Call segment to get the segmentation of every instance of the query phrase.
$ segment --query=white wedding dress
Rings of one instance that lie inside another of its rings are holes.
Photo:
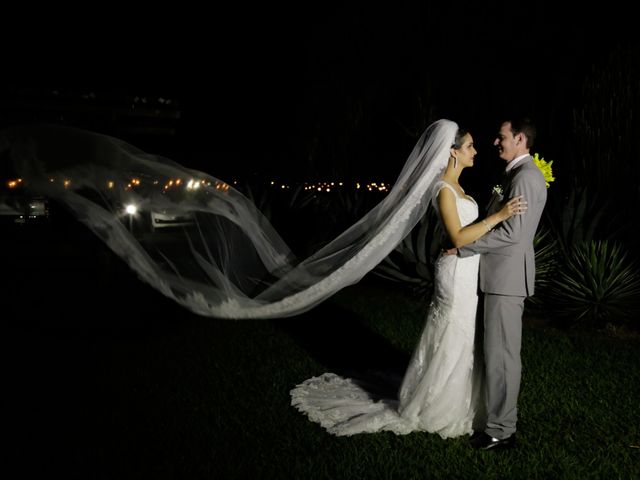
[[[483,375],[481,358],[475,356],[474,345],[477,302],[477,280],[479,261],[479,255],[463,258],[453,255],[439,255],[435,267],[435,288],[424,329],[406,372],[397,399],[380,399],[356,379],[346,378],[330,373],[308,379],[291,390],[292,405],[333,434],[339,436],[386,431],[402,434],[418,431],[437,433],[444,439],[472,433],[474,424],[481,423],[484,409],[481,393]],[[478,206],[471,197],[459,195],[452,186],[443,181],[438,181],[432,201],[437,210],[436,197],[441,188],[450,188],[456,196],[458,213],[463,226],[472,223],[478,216]]]

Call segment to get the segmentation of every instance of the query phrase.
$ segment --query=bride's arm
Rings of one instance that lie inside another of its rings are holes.
[[[518,196],[511,199],[504,205],[502,209],[495,213],[478,222],[462,227],[457,210],[455,194],[449,188],[442,188],[438,194],[437,198],[438,204],[445,230],[454,247],[458,248],[473,242],[487,233],[499,223],[507,219],[516,214],[523,214],[526,210],[526,202],[522,200],[522,196]]]

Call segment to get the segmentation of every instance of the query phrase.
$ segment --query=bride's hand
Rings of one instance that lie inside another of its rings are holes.
[[[522,194],[509,200],[503,207],[500,212],[501,216],[503,216],[504,220],[509,218],[514,215],[519,215],[525,213],[527,209],[527,202],[524,200]]]

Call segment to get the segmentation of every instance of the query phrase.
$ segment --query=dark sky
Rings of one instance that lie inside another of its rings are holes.
[[[491,153],[488,143],[503,113],[524,112],[537,119],[551,149],[549,129],[566,127],[585,72],[629,33],[618,8],[559,12],[552,2],[496,2],[492,6],[454,2],[408,2],[382,6],[329,6],[318,3],[298,7],[242,4],[232,8],[209,5],[92,6],[85,11],[60,9],[16,14],[12,23],[3,33],[6,57],[5,81],[21,84],[134,92],[178,97],[182,106],[181,132],[185,161],[211,173],[232,174],[232,167],[253,172],[307,177],[312,173],[354,175],[367,169],[373,177],[397,174],[415,139],[405,130],[419,128],[419,117],[447,117],[470,126],[483,152]],[[617,35],[607,33],[615,23]]]

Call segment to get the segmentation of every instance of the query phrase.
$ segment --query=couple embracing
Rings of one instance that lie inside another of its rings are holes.
[[[502,123],[493,144],[506,165],[501,194],[495,193],[487,208],[487,215],[480,220],[478,206],[459,184],[460,173],[473,165],[476,151],[471,133],[448,120],[440,120],[431,125],[422,135],[449,142],[450,149],[431,162],[438,162],[442,173],[436,176],[431,201],[436,211],[443,235],[443,248],[435,263],[434,291],[422,334],[415,348],[396,398],[379,400],[370,395],[357,380],[328,373],[306,380],[291,391],[292,405],[335,435],[348,435],[389,431],[399,434],[421,431],[438,434],[444,438],[470,435],[470,444],[474,449],[493,450],[515,446],[518,396],[520,390],[522,318],[525,298],[534,294],[535,268],[533,241],[547,198],[545,179],[529,153],[535,140],[536,129],[529,119],[508,119]]]

